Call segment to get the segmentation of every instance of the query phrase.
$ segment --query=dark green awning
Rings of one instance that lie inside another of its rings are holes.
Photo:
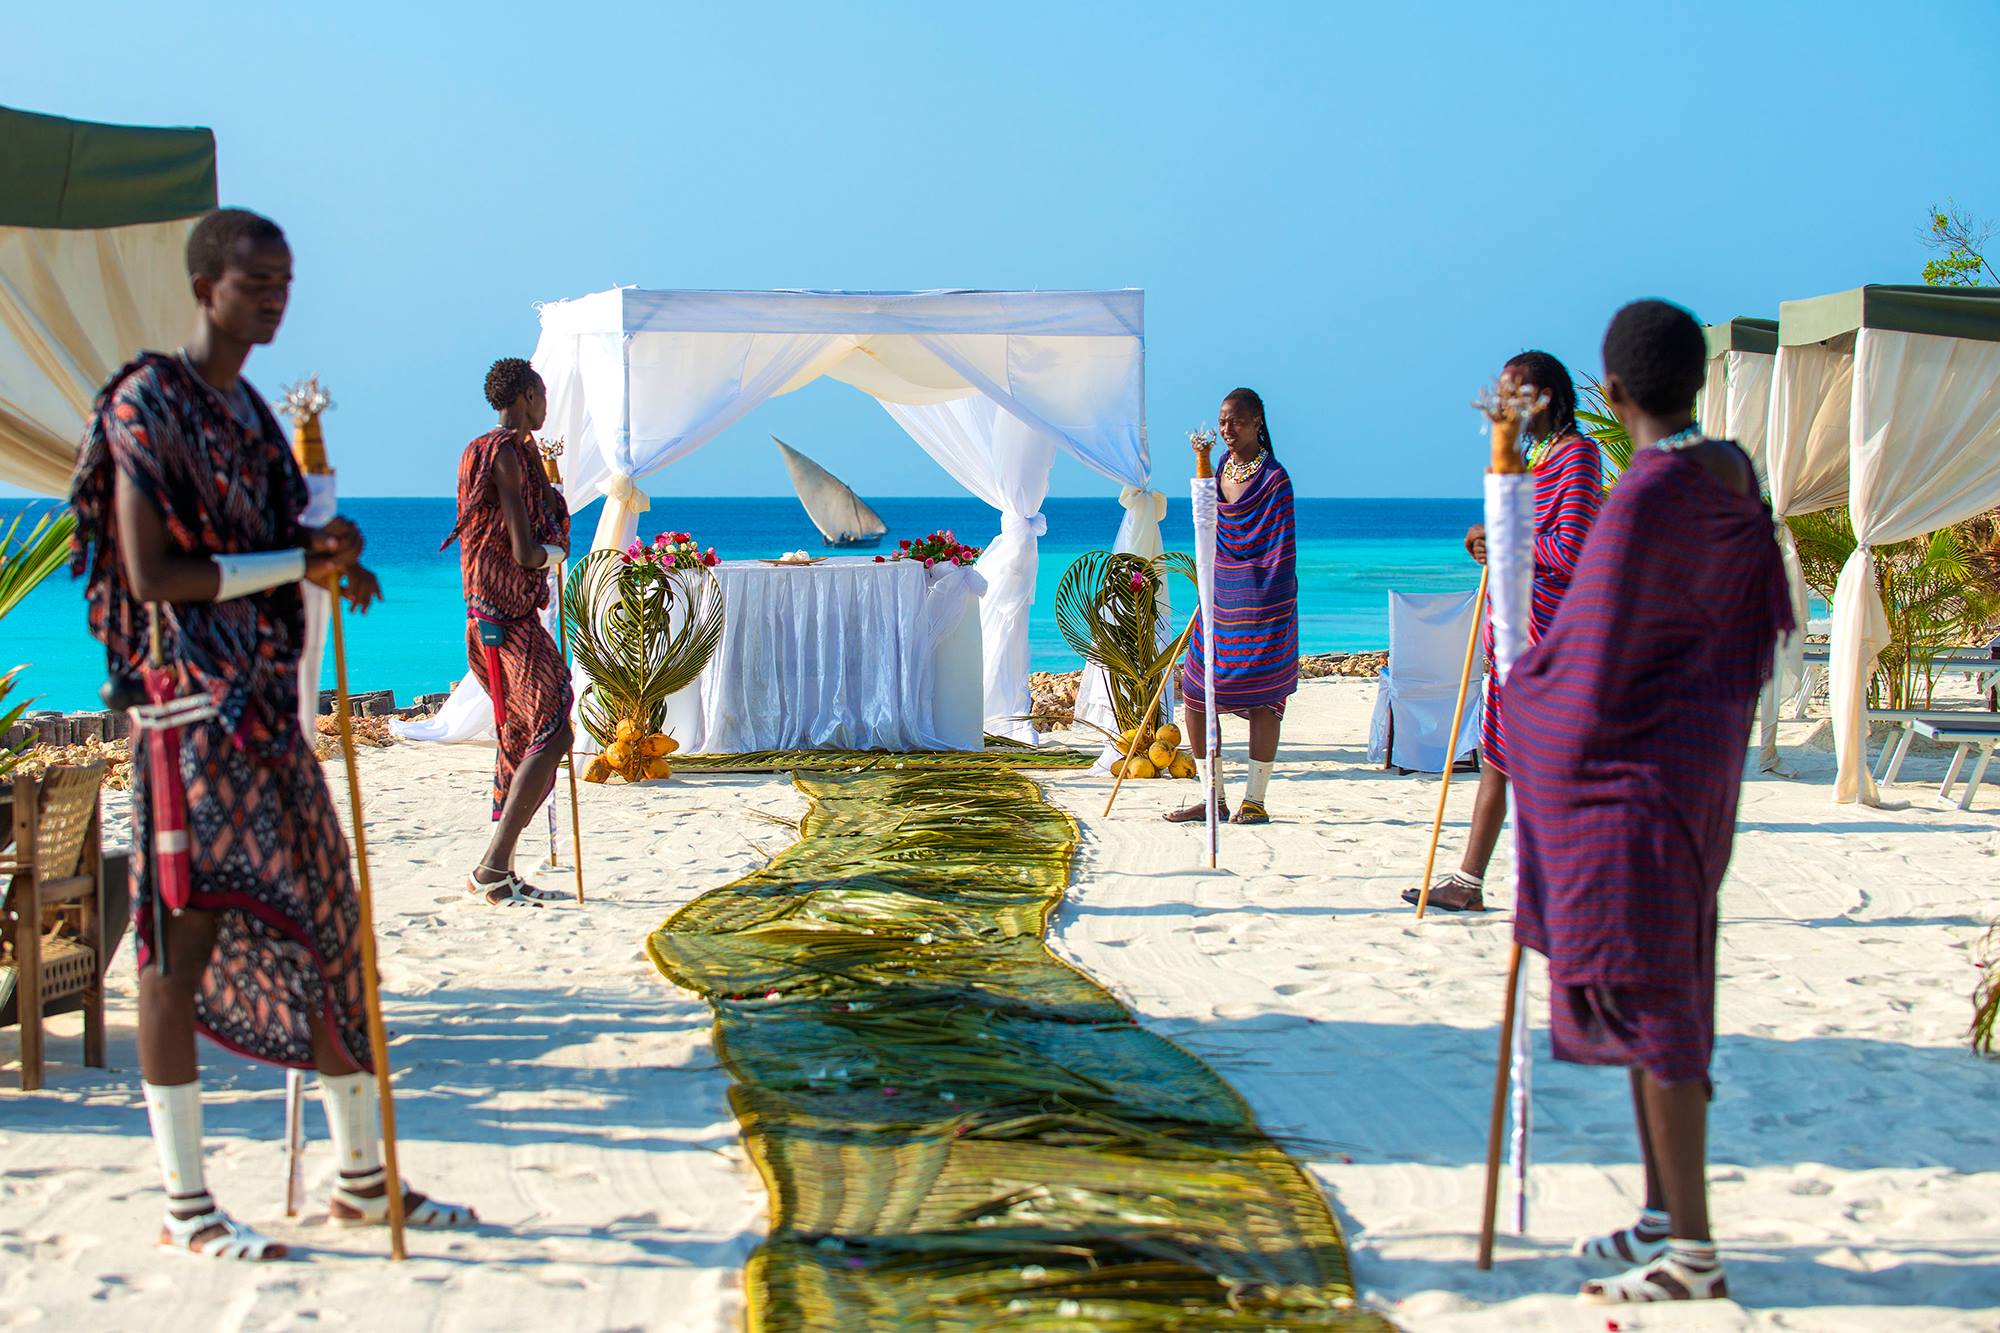
[[[1843,292],[1781,303],[1779,342],[1789,347],[1816,344],[1865,328],[2000,342],[2000,287],[1966,288],[1894,285],[1869,285]]]
[[[209,129],[126,127],[85,122],[0,107],[0,225],[82,230],[158,222],[200,215],[217,206],[215,138]]]
[[[1708,357],[1713,358],[1730,351],[1739,351],[1775,355],[1779,341],[1779,324],[1777,320],[1747,317],[1738,317],[1721,324],[1705,326]]]

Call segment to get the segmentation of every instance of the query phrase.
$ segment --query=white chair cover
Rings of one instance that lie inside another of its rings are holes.
[[[1476,684],[1468,693],[1465,711],[1454,739],[1450,725],[1457,702],[1466,646],[1481,611],[1477,590],[1461,594],[1388,594],[1390,661],[1380,678],[1368,749],[1369,761],[1413,772],[1438,773],[1478,748],[1484,693]]]

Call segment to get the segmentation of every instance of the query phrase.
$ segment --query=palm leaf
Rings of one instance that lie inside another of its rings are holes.
[[[0,744],[0,779],[4,777],[19,765],[30,745],[24,741],[12,745]],[[0,715],[0,737],[4,737],[20,720],[28,709],[36,700],[30,697]],[[4,701],[23,667],[16,667],[0,675],[0,703]]]
[[[0,618],[11,611],[43,580],[67,561],[70,541],[76,526],[75,515],[65,507],[41,515],[32,528],[23,536],[20,531],[28,510],[16,515],[0,542]]]
[[[1088,552],[1070,565],[1059,582],[1055,599],[1055,614],[1059,632],[1074,652],[1104,671],[1118,728],[1127,729],[1142,722],[1142,713],[1186,645],[1187,631],[1161,642],[1172,629],[1164,621],[1162,610],[1168,574],[1180,574],[1192,583],[1195,576],[1193,560],[1184,553],[1167,553],[1150,561],[1132,553],[1099,551]]]
[[[1632,443],[1629,433],[1610,407],[1601,384],[1594,376],[1586,375],[1582,395],[1583,403],[1576,411],[1577,420],[1598,443],[1608,468],[1605,483],[1607,490],[1615,483],[1617,477],[1630,467]]]
[[[631,721],[648,734],[662,729],[667,698],[695,681],[718,649],[723,627],[723,595],[714,574],[705,569],[679,571],[665,577],[646,566],[626,561],[620,551],[593,551],[574,567],[562,593],[576,659],[588,680],[578,710],[585,728],[600,746],[610,746],[620,722]]]

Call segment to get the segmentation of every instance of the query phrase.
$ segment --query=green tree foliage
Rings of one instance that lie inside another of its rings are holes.
[[[1925,247],[1937,255],[1923,266],[1923,281],[1931,286],[1968,287],[2000,285],[2000,275],[1984,255],[1994,230],[1993,223],[1975,220],[1952,201],[1943,209],[1933,207],[1922,240]]]
[[[1921,537],[1876,548],[1878,589],[1886,608],[1892,639],[1881,655],[1869,695],[1870,706],[1898,709],[1930,706],[1936,680],[1930,664],[1941,650],[1979,635],[2000,613],[2000,597],[1980,572],[1988,558],[1983,547],[1993,541],[1996,514],[1990,513]],[[1788,518],[1805,584],[1830,603],[1840,571],[1857,546],[1848,510],[1839,508]]]

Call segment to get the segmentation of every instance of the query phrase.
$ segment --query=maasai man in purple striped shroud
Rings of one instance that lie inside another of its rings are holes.
[[[1517,942],[1550,960],[1552,1049],[1559,1060],[1630,1068],[1650,1177],[1662,1185],[1638,1226],[1589,1242],[1601,1259],[1657,1261],[1585,1292],[1610,1299],[1655,1299],[1724,1293],[1709,1234],[1700,1155],[1713,1042],[1718,889],[1728,864],[1755,698],[1793,616],[1771,516],[1740,448],[1699,436],[1689,409],[1701,380],[1705,346],[1699,327],[1678,307],[1650,301],[1621,312],[1606,340],[1607,391],[1636,441],[1633,461],[1618,480],[1586,546],[1567,597],[1549,632],[1521,658],[1507,681],[1518,844]]]
[[[1245,798],[1233,822],[1268,823],[1263,801],[1274,763],[1281,718],[1298,682],[1298,624],[1294,505],[1290,478],[1272,452],[1261,399],[1250,389],[1237,389],[1226,398],[1217,422],[1228,451],[1218,479],[1219,498],[1213,597],[1215,621],[1215,707],[1222,713],[1244,716],[1251,721],[1250,763]],[[1205,688],[1203,664],[1209,629],[1197,614],[1180,681],[1197,766],[1204,764]],[[1200,802],[1167,817],[1175,823],[1206,819]]]
[[[1578,428],[1576,417],[1577,397],[1572,378],[1562,362],[1545,351],[1525,351],[1509,359],[1502,370],[1502,384],[1547,395],[1548,400],[1529,427],[1535,438],[1546,442],[1530,451],[1535,507],[1530,643],[1537,641],[1553,619],[1572,578],[1587,535],[1604,499],[1600,445]],[[1486,676],[1481,717],[1481,777],[1461,866],[1433,882],[1428,906],[1447,911],[1484,911],[1484,877],[1506,816],[1506,743],[1501,692],[1495,676]],[[1484,524],[1470,528],[1465,543],[1476,561],[1486,562]],[[1483,629],[1486,657],[1493,658],[1493,629],[1489,617]],[[1412,886],[1401,896],[1414,906],[1421,900],[1421,889]]]

